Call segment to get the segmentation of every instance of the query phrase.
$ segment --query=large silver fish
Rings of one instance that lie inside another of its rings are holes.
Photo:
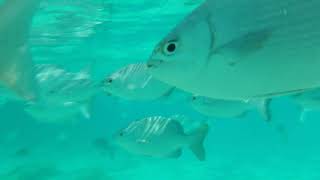
[[[305,1],[301,0],[236,0],[208,0],[196,9],[157,45],[148,62],[151,74],[155,77],[174,86],[199,95],[219,99],[239,100],[257,98],[264,98],[299,92],[320,86],[320,12],[320,1],[316,0]]]
[[[28,100],[35,100],[38,95],[37,84],[34,77],[34,71],[33,67],[32,57],[30,53],[30,48],[28,44],[28,38],[31,24],[33,16],[41,0],[26,0],[22,1],[18,0],[6,0],[0,4],[0,55],[1,53],[0,62],[0,81],[1,85],[7,87],[21,97]]]

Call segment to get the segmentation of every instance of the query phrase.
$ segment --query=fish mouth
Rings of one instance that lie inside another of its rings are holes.
[[[164,61],[160,59],[151,59],[153,60],[149,60],[147,63],[147,68],[156,68],[160,66],[160,65],[164,63]]]

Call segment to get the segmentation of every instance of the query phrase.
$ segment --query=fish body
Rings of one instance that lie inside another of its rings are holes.
[[[227,118],[240,118],[244,117],[247,113],[251,111],[256,110],[261,114],[266,121],[271,121],[271,119],[270,100],[257,100],[241,101],[221,100],[198,96],[193,96],[191,103],[191,106],[197,111],[205,115],[210,117]]]
[[[42,64],[40,65],[36,65],[36,79],[38,82],[43,101],[35,103],[30,103],[25,107],[25,111],[29,114],[34,118],[40,121],[47,122],[63,122],[67,121],[74,120],[77,116],[82,114],[85,118],[89,119],[91,116],[90,107],[92,98],[99,92],[100,88],[91,80],[90,75],[86,71],[76,72],[69,72],[64,69],[54,65],[46,64]]]
[[[1,85],[16,93],[21,98],[34,101],[38,98],[38,90],[37,83],[35,79],[34,65],[32,59],[28,42],[29,33],[33,17],[41,0],[28,0],[22,2],[18,0],[5,0],[0,6],[0,52],[1,56],[0,61],[0,81]]]
[[[27,113],[33,118],[39,122],[50,123],[58,123],[71,122],[76,120],[77,116],[77,115],[81,115],[82,111],[81,112],[82,109],[85,105],[79,103],[71,102],[67,102],[62,104],[58,104],[56,103],[44,104],[40,103],[27,105],[24,110]]]
[[[40,87],[42,94],[47,101],[60,103],[63,102],[87,102],[91,98],[97,94],[100,90],[99,86],[91,79],[90,75],[87,71],[74,72],[70,72],[60,67],[54,65],[46,64],[36,65],[36,78]]]
[[[307,2],[303,0],[284,0],[280,2],[275,0],[261,0],[257,1],[247,0],[207,0],[180,23],[156,46],[147,64],[152,75],[162,81],[191,93],[216,99],[237,100],[242,100],[260,98],[268,98],[292,94],[320,86],[320,72],[318,68],[320,64],[320,25],[318,9],[320,8],[320,1],[312,0]]]
[[[108,77],[103,83],[103,89],[109,94],[113,95],[129,100],[153,100],[158,99],[162,97],[170,95],[170,94],[174,88],[154,78],[148,73],[146,63],[138,63],[136,64],[131,64],[119,70]]]
[[[132,153],[149,156],[156,157],[178,158],[181,155],[183,147],[190,147],[199,160],[205,160],[205,151],[203,146],[203,142],[208,132],[208,125],[206,124],[203,125],[189,134],[185,134],[183,128],[179,122],[175,120],[170,118],[160,117],[149,117],[141,120],[132,122],[125,128],[121,130],[114,135],[114,139],[116,143],[125,149]]]
[[[194,97],[192,101],[191,102],[192,107],[199,112],[203,114],[211,117],[230,118],[242,117],[243,116],[249,111],[255,108],[254,107],[254,106],[250,104],[243,101],[236,101],[216,100],[204,97]]]

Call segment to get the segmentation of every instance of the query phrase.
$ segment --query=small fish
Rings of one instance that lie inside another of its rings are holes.
[[[108,94],[118,96],[124,99],[129,100],[153,100],[168,96],[172,93],[175,88],[153,78],[147,71],[147,67],[145,63],[139,63],[135,64],[131,64],[117,71],[107,78],[102,84],[104,89]]]
[[[38,120],[45,122],[63,122],[67,121],[74,120],[78,114],[82,114],[85,118],[90,119],[91,115],[91,101],[96,94],[100,91],[100,87],[92,81],[89,72],[89,68],[79,72],[69,72],[62,68],[58,67],[54,65],[46,64],[36,65],[36,79],[38,82],[42,98],[41,102],[27,104],[25,111],[33,117]]]
[[[0,55],[1,53],[0,62],[0,84],[14,92],[19,97],[29,101],[36,101],[38,98],[38,87],[35,77],[34,66],[28,42],[29,33],[33,17],[39,5],[41,0],[30,0],[22,2],[18,0],[6,0],[0,4]]]
[[[273,0],[260,0],[256,1],[250,0],[206,0],[180,23],[157,44],[147,63],[151,75],[156,78],[175,87],[179,88],[191,93],[216,99],[239,100],[259,98],[269,98],[292,94],[313,88],[320,87],[320,39],[320,12],[320,1],[288,0],[277,1]]]
[[[177,158],[181,156],[183,147],[189,147],[195,155],[200,161],[204,161],[206,159],[204,146],[203,145],[204,140],[207,135],[209,129],[208,124],[203,124],[199,127],[191,132],[186,134],[181,124],[177,120],[169,118],[159,116],[157,117],[150,117],[135,121],[131,123],[125,128],[121,130],[114,135],[114,140],[118,145],[132,153],[154,157],[171,158]]]
[[[59,123],[72,122],[76,121],[78,115],[82,115],[89,120],[90,116],[90,111],[86,109],[87,105],[85,104],[73,102],[66,102],[64,103],[45,103],[27,104],[24,110],[27,113],[36,120],[40,122],[51,123]]]
[[[85,67],[82,71],[78,72],[70,72],[63,68],[54,65],[48,64],[40,64],[36,66],[36,79],[39,85],[41,94],[46,101],[53,102],[59,102],[57,103],[66,102],[80,102],[87,101],[94,96],[100,91],[100,87],[92,80],[90,74],[92,65],[90,64],[89,68]]]
[[[257,110],[261,113],[263,117],[267,122],[271,121],[271,112],[269,104],[270,104],[270,100],[266,100],[244,101],[219,100],[200,96],[193,96],[192,100],[191,101],[191,105],[194,109],[203,114],[211,117],[228,118],[240,118],[246,115],[248,112],[256,109]]]

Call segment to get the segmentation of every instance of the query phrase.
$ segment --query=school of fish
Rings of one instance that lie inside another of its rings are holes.
[[[301,121],[304,121],[304,116],[307,111],[320,110],[320,29],[320,1],[286,0],[279,1],[269,0],[254,1],[250,0],[207,0],[202,3],[171,31],[158,42],[147,61],[128,64],[98,81],[91,77],[94,62],[90,62],[88,66],[76,72],[55,64],[37,64],[34,60],[29,42],[29,37],[32,21],[42,0],[5,0],[0,6],[0,104],[2,105],[9,101],[19,101],[24,103],[25,112],[38,121],[48,123],[75,122],[79,115],[90,120],[92,101],[98,93],[130,101],[170,101],[174,94],[180,94],[180,102],[188,105],[196,111],[211,119],[216,118],[244,118],[251,111],[257,111],[265,121],[272,123],[272,100],[284,96],[289,98],[301,108]],[[133,154],[161,158],[179,158],[182,154],[182,149],[189,148],[198,160],[202,161],[206,160],[205,139],[210,130],[209,123],[204,122],[187,133],[179,118],[160,116],[146,117],[133,121],[122,129],[116,130],[112,138],[115,144]],[[96,143],[102,150],[110,144],[101,140]],[[185,4],[193,4],[197,1],[189,1]]]

